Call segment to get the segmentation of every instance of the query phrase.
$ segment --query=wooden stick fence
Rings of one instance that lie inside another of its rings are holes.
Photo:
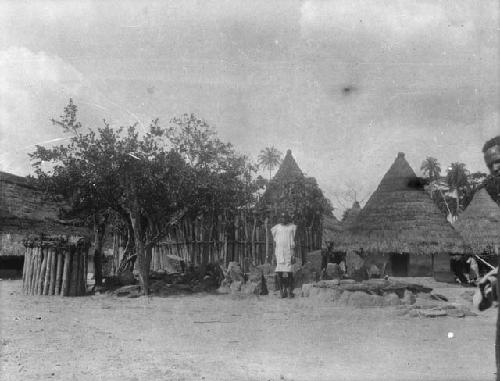
[[[27,295],[45,295],[78,296],[86,294],[86,287],[88,264],[88,244],[80,239],[70,241],[58,238],[54,240],[35,240],[29,239],[24,242],[26,248],[24,265],[23,270],[23,292]]]
[[[177,226],[170,231],[165,240],[152,249],[151,270],[156,271],[163,269],[167,269],[169,261],[168,256],[173,255],[180,257],[185,263],[197,266],[217,261],[225,265],[232,261],[238,262],[243,269],[247,270],[250,263],[255,266],[266,263],[272,263],[274,257],[273,238],[270,230],[275,223],[271,218],[259,216],[255,213],[242,213],[230,221],[220,216],[213,218],[198,218],[193,221],[186,218]],[[321,248],[321,229],[317,227],[313,228],[299,225],[296,234],[296,256],[304,261],[306,253]],[[124,249],[120,248],[120,256],[120,260]],[[116,239],[115,242],[125,242],[121,239]]]

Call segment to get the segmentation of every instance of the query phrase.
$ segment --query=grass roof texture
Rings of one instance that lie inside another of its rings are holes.
[[[28,235],[32,234],[49,235],[59,235],[78,236],[89,237],[93,234],[88,228],[81,226],[77,226],[73,224],[65,222],[61,222],[61,220],[37,220],[25,218],[21,218],[12,215],[0,214],[2,221],[0,224],[0,234],[4,233],[11,234],[21,234]]]
[[[339,236],[343,233],[342,223],[334,216],[329,216],[325,215],[323,218],[322,242],[322,247],[325,248],[327,247],[329,243],[333,243],[337,241]]]
[[[278,170],[271,181],[280,182],[290,182],[297,179],[303,179],[304,175],[301,169],[300,169],[293,156],[291,150],[287,150],[287,152]]]
[[[336,249],[345,251],[362,249],[367,252],[427,254],[444,252],[460,254],[464,252],[462,238],[453,228],[423,189],[423,184],[405,159],[404,153],[399,153],[396,159],[381,181],[377,189],[372,195],[353,223],[347,227],[345,232],[340,239]]]
[[[330,212],[332,208],[329,201],[325,198],[314,177],[306,177],[297,164],[290,150],[288,150],[275,175],[266,186],[266,190],[258,203],[257,208],[261,210],[263,209],[275,214],[285,212],[297,218],[296,223],[300,221],[305,224],[312,227],[317,233],[321,226],[321,216]]]
[[[471,202],[466,209],[460,216],[453,226],[461,235],[465,242],[467,249],[476,254],[487,252],[494,250],[495,246],[500,247],[500,208],[497,203],[493,201],[485,188],[482,188],[476,192]]]
[[[361,209],[360,205],[358,201],[355,201],[352,207],[346,211],[345,217],[342,222],[343,227],[346,229],[353,225],[356,220],[356,219],[361,211]]]
[[[74,221],[64,221],[59,218],[60,211],[69,207],[62,201],[56,202],[44,196],[43,192],[28,184],[27,179],[22,177],[3,172],[0,172],[0,233],[13,234],[57,234],[81,236],[90,236],[91,232],[86,228],[81,226]]]

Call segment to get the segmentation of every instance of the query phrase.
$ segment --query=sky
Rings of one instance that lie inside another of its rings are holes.
[[[337,217],[352,200],[346,193],[355,189],[359,201],[366,201],[401,150],[418,176],[421,162],[428,156],[437,157],[444,170],[452,162],[464,162],[471,171],[486,171],[481,150],[485,141],[500,134],[499,63],[499,2],[492,0],[374,0],[200,1],[0,1],[0,170],[22,175],[30,174],[29,154],[36,144],[64,143],[65,135],[49,121],[59,116],[71,96],[79,109],[79,118],[85,127],[98,128],[104,118],[114,126],[137,124],[146,129],[151,120],[157,118],[166,125],[171,118],[186,113],[194,113],[211,123],[223,140],[232,142],[238,151],[256,160],[261,149],[274,146],[284,153],[290,148],[298,164],[307,175],[315,177],[320,187],[336,208]]]

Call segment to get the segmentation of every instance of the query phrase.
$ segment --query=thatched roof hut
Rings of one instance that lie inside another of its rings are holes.
[[[293,214],[298,199],[304,198],[306,193],[311,193],[311,191],[316,191],[316,196],[324,197],[314,177],[306,177],[299,167],[292,154],[291,150],[288,150],[276,173],[266,186],[266,190],[260,200],[259,208],[264,206],[269,209],[280,212],[288,212]]]
[[[358,201],[355,201],[350,209],[347,209],[343,217],[342,222],[342,226],[346,229],[353,225],[357,217],[361,211],[361,209],[360,205]]]
[[[305,177],[301,169],[300,169],[293,156],[291,150],[287,150],[287,152],[278,170],[274,176],[272,181],[279,182],[285,181],[289,182],[298,179],[302,179]]]
[[[3,172],[0,172],[0,256],[7,256],[24,255],[23,239],[29,235],[63,235],[68,237],[90,237],[90,232],[85,227],[79,226],[78,221],[66,221],[61,219],[63,211],[69,208],[63,201],[56,201],[49,199],[38,189],[30,184],[26,178]]]
[[[323,216],[331,211],[331,204],[324,196],[315,178],[306,176],[299,167],[292,154],[291,150],[288,150],[278,170],[273,178],[268,183],[265,191],[256,208],[259,212],[265,212],[270,218],[271,224],[276,223],[278,215],[283,212],[287,212],[292,218],[298,229],[296,234],[297,246],[301,246],[304,252],[320,249],[322,245],[322,232]]]
[[[292,200],[291,199],[291,189],[306,181],[306,178],[296,162],[290,150],[288,150],[276,173],[270,181],[261,199],[261,208],[264,204],[269,209],[274,210],[275,213],[287,210],[290,212],[294,209]],[[311,180],[315,182],[312,178]]]
[[[491,253],[495,252],[500,246],[500,208],[497,203],[492,200],[485,187],[476,192],[471,202],[466,209],[460,216],[453,226],[461,235],[465,242],[467,249],[472,251],[473,254]]]
[[[338,239],[339,235],[343,233],[343,228],[341,223],[335,216],[331,216],[325,215],[323,218],[322,242],[322,248],[327,248],[330,243],[335,243]]]
[[[361,210],[359,202],[355,201],[350,209],[346,210],[343,217],[341,221],[340,221],[334,216],[323,215],[322,248],[328,248],[331,244],[336,245],[339,241],[344,232],[355,220]]]
[[[360,212],[353,224],[349,226],[344,234],[338,248],[346,251],[362,249],[366,252],[422,254],[444,253],[463,253],[463,241],[459,234],[455,231],[423,189],[423,185],[405,158],[404,153],[399,153],[394,162],[365,206]]]

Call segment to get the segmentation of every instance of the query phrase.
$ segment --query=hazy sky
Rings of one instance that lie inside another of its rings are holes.
[[[255,158],[263,147],[274,145],[283,152],[291,149],[300,167],[309,175],[315,177],[327,196],[340,208],[336,196],[349,187],[355,187],[363,199],[372,192],[399,152],[403,151],[418,175],[421,161],[428,155],[436,156],[444,168],[453,161],[465,162],[471,170],[486,170],[480,149],[486,140],[500,133],[499,70],[499,12],[497,0],[412,1],[408,0],[256,1],[31,1],[0,1],[0,170],[26,175],[30,169],[27,153],[33,150],[34,144],[64,137],[48,120],[58,116],[71,96],[79,107],[81,119],[87,127],[99,126],[103,117],[117,125],[141,124],[147,126],[150,120],[157,117],[166,124],[173,116],[193,112],[215,126],[221,137],[232,142],[239,151]]]

